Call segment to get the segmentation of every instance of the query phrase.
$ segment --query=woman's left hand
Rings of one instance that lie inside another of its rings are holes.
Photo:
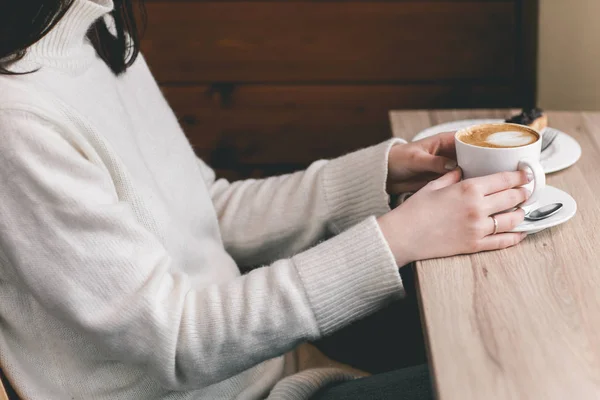
[[[417,191],[423,187],[429,182],[452,170],[457,167],[454,137],[454,132],[446,132],[414,142],[392,146],[388,160],[388,171],[387,190],[390,195]]]

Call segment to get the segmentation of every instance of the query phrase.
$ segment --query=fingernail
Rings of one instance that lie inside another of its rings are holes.
[[[446,162],[445,166],[444,166],[446,170],[450,171],[455,169],[457,166],[457,162],[454,160],[450,160]]]
[[[527,176],[528,182],[532,182],[534,180],[534,176],[532,172],[528,171],[527,174]]]
[[[532,193],[532,191],[530,189],[526,188],[525,187],[526,193],[526,198],[529,199],[531,197]]]

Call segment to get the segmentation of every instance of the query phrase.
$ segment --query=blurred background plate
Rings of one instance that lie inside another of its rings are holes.
[[[581,156],[582,150],[578,142],[571,136],[559,130],[559,135],[548,149],[542,153],[541,162],[544,170],[547,174],[559,171],[568,168],[577,162]],[[499,123],[504,121],[501,119],[469,119],[449,122],[433,126],[418,133],[411,141],[419,140],[442,132],[455,131],[474,125],[489,123]]]

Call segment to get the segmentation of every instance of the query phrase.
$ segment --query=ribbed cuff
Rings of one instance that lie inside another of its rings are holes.
[[[379,216],[389,211],[389,196],[386,191],[386,187],[388,171],[388,158],[391,147],[396,144],[407,143],[403,140],[396,138],[362,150],[357,151],[331,161],[326,165],[323,178],[325,194],[330,214],[331,227],[334,233],[340,232],[356,224],[370,216]]]
[[[292,258],[302,281],[322,335],[327,335],[358,319],[366,316],[381,308],[390,301],[404,295],[404,290],[397,265],[389,247],[382,234],[374,217],[370,217],[361,223],[333,238]]]

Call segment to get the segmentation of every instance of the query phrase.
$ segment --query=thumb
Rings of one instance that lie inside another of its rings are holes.
[[[450,171],[454,170],[458,166],[455,160],[446,157],[429,154],[422,154],[418,161],[418,166],[422,171],[433,172],[439,174],[445,174]]]
[[[457,168],[452,171],[447,173],[441,177],[429,183],[429,187],[433,190],[438,190],[447,187],[460,181],[462,177],[462,170],[459,168]]]

